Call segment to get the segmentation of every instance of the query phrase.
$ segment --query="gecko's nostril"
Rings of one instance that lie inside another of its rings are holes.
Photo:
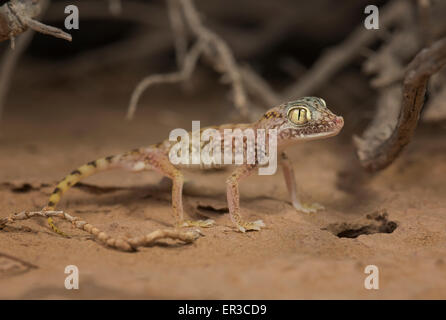
[[[339,116],[337,116],[335,120],[337,122],[335,123],[342,126],[344,124],[344,120],[343,117]]]

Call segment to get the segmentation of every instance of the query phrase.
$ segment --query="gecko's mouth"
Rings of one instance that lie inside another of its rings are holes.
[[[330,124],[329,128],[331,128],[331,130],[336,132],[337,135],[340,132],[344,125],[344,120],[342,116],[336,116],[336,117]]]
[[[343,117],[337,116],[334,119],[326,123],[327,124],[317,126],[316,128],[312,128],[305,132],[300,133],[300,137],[305,140],[312,140],[332,137],[337,135],[343,127],[344,123]]]

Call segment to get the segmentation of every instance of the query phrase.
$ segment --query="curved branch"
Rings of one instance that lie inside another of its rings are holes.
[[[185,18],[192,31],[200,41],[212,45],[213,47],[206,50],[206,56],[212,60],[217,67],[217,70],[226,74],[232,84],[233,90],[233,96],[234,104],[242,116],[248,116],[247,101],[248,100],[237,64],[231,50],[225,41],[221,37],[211,30],[204,26],[196,9],[192,1],[193,0],[179,0],[184,12]],[[214,48],[216,54],[211,54]]]
[[[36,31],[51,35],[60,38],[71,41],[71,36],[60,29],[43,24],[33,19],[35,17],[39,15],[42,10],[42,8],[46,3],[45,1],[27,0],[11,0],[0,7],[0,41],[4,41],[9,39],[13,40],[15,36],[22,33],[30,28]]]
[[[138,247],[155,245],[158,240],[167,239],[179,240],[185,243],[191,243],[198,239],[201,234],[198,229],[194,230],[184,231],[180,229],[162,229],[156,230],[146,235],[128,238],[119,237],[117,238],[112,237],[89,223],[62,211],[37,211],[33,212],[23,211],[4,218],[0,218],[0,229],[4,228],[6,225],[15,223],[17,221],[26,220],[35,217],[59,217],[71,223],[75,227],[92,235],[95,240],[111,248],[122,251],[129,252],[136,251]]]
[[[325,84],[341,69],[351,62],[351,60],[358,56],[362,48],[369,46],[380,35],[390,26],[407,17],[411,7],[409,1],[391,1],[387,6],[383,8],[380,17],[380,29],[372,31],[365,29],[361,23],[342,43],[324,52],[307,73],[302,76],[299,80],[285,89],[282,94],[284,100],[288,100],[315,93],[321,87]]]
[[[181,70],[172,73],[164,74],[157,74],[151,75],[141,80],[137,86],[134,90],[131,96],[129,107],[128,106],[127,119],[129,120],[133,119],[134,114],[136,111],[137,105],[142,94],[145,90],[151,86],[156,84],[167,83],[176,83],[188,80],[195,69],[196,63],[203,51],[203,42],[198,42],[191,48],[189,52],[186,56],[183,62],[183,66]]]
[[[446,65],[446,37],[434,43],[431,47],[422,50],[413,60],[409,65],[405,75],[401,104],[398,120],[390,135],[386,134],[389,130],[387,122],[381,122],[378,126],[369,128],[364,134],[362,138],[354,137],[354,141],[357,148],[357,153],[361,162],[362,166],[371,171],[376,171],[384,169],[393,162],[403,149],[410,141],[416,128],[424,101],[427,83],[430,77]]]

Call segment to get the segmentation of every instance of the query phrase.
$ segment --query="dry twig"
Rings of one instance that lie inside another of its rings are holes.
[[[175,49],[177,64],[178,68],[182,68],[185,58],[187,54],[187,32],[185,23],[179,2],[176,0],[167,0],[169,19],[172,30],[174,35]]]
[[[282,95],[285,100],[292,98],[297,98],[306,95],[312,94],[319,88],[330,80],[339,70],[345,66],[354,58],[358,56],[362,48],[366,47],[372,43],[386,28],[398,21],[407,17],[410,10],[410,3],[403,1],[392,1],[383,9],[380,18],[380,30],[366,30],[362,24],[355,29],[344,42],[337,46],[328,50],[319,58],[311,69],[295,83],[285,89]]]
[[[59,29],[41,23],[33,19],[31,19],[46,11],[50,3],[49,0],[32,1],[30,0],[12,0],[0,8],[0,41],[11,39],[11,47],[5,52],[0,64],[0,119],[4,106],[4,102],[9,89],[10,81],[13,71],[18,60],[28,46],[32,39],[35,31],[50,35],[70,41],[71,41],[71,36]],[[15,36],[26,31],[18,40],[16,45],[14,38]],[[26,32],[28,27],[31,29]],[[8,24],[5,27],[4,23]]]
[[[233,88],[233,98],[235,106],[244,117],[248,114],[247,105],[247,96],[244,88],[239,70],[232,53],[225,41],[218,35],[203,25],[196,9],[193,4],[192,0],[178,0],[183,8],[186,20],[192,31],[200,41],[202,41],[207,44],[206,55],[209,58],[213,61],[218,71],[223,72],[228,76]]]
[[[419,33],[420,37],[424,42],[426,46],[431,44],[433,40],[432,37],[433,35],[431,31],[431,22],[430,11],[432,7],[431,6],[430,0],[417,0],[419,27]]]
[[[59,217],[72,223],[72,225],[79,229],[90,233],[94,238],[96,240],[111,248],[127,252],[136,251],[138,247],[154,245],[158,240],[165,239],[179,240],[188,243],[195,241],[200,235],[199,230],[185,231],[178,229],[164,229],[156,230],[146,235],[129,238],[114,238],[90,224],[63,211],[38,211],[32,212],[22,211],[24,212],[17,213],[7,218],[0,218],[0,229],[4,227],[8,224],[12,224],[16,221],[25,220],[35,217]]]
[[[169,7],[170,15],[172,24],[176,37],[176,49],[182,51],[177,53],[178,60],[181,61],[181,57],[184,53],[185,41],[185,34],[178,34],[180,26],[178,25],[182,19],[181,13],[177,12],[179,3],[183,10],[185,21],[196,37],[199,48],[196,46],[185,56],[182,68],[180,71],[170,74],[149,76],[139,83],[132,95],[130,104],[128,110],[127,118],[131,119],[136,109],[137,103],[142,92],[151,85],[157,83],[174,83],[182,81],[189,78],[195,66],[195,62],[200,54],[204,53],[211,62],[217,71],[225,74],[232,85],[233,91],[233,98],[234,104],[242,116],[248,116],[247,101],[247,97],[241,75],[232,53],[225,41],[212,31],[203,25],[198,13],[191,0],[172,0]],[[186,63],[188,59],[190,63]]]
[[[164,83],[177,83],[189,79],[195,67],[197,61],[199,57],[203,51],[203,43],[197,42],[193,47],[186,56],[184,60],[183,67],[180,71],[167,74],[159,74],[151,75],[147,77],[140,82],[132,93],[127,115],[127,119],[132,119],[136,110],[138,101],[143,92],[152,85]]]
[[[358,155],[363,166],[371,171],[377,171],[385,168],[392,163],[402,150],[410,141],[416,128],[423,104],[427,83],[430,77],[439,70],[446,64],[446,38],[443,39],[436,42],[430,47],[421,51],[413,60],[409,65],[404,79],[401,106],[397,123],[393,128],[389,128],[389,123],[385,121],[381,123],[377,123],[369,128],[364,134],[362,138],[354,137]]]
[[[250,66],[246,65],[246,66],[241,67],[240,72],[241,71],[243,81],[247,89],[251,94],[255,95],[261,99],[265,104],[268,108],[277,104],[280,103],[280,97],[276,93],[265,80],[256,73]]]
[[[38,32],[47,34],[70,41],[72,40],[71,36],[60,29],[43,24],[33,19],[35,17],[39,15],[42,9],[42,3],[45,1],[27,0],[11,0],[0,7],[0,42],[9,39],[14,39],[14,37],[30,28]]]

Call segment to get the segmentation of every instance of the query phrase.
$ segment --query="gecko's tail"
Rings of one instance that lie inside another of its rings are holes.
[[[47,206],[42,210],[46,211],[54,211],[63,194],[70,188],[83,179],[89,176],[98,172],[112,168],[119,160],[122,155],[117,155],[115,156],[110,156],[93,161],[81,166],[66,176],[63,180],[59,182],[54,190],[50,196]],[[48,223],[52,230],[61,235],[68,236],[61,231],[60,231],[54,223],[53,219],[50,216],[48,219]]]

